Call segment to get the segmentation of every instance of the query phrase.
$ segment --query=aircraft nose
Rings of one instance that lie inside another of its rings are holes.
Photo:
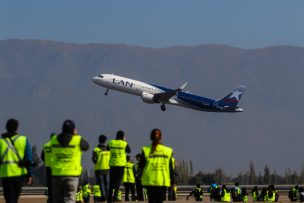
[[[98,82],[100,79],[100,78],[96,76],[92,78],[92,81],[96,84],[98,84]]]

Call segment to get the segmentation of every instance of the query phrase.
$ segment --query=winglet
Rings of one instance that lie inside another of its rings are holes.
[[[186,87],[188,83],[186,82],[179,88],[175,90],[179,92],[181,91]]]

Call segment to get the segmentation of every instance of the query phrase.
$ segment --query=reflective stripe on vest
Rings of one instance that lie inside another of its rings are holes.
[[[229,191],[228,193],[226,189],[223,189],[224,195],[221,199],[221,202],[230,202],[231,200],[231,196]]]
[[[112,166],[125,166],[126,162],[126,154],[125,149],[126,151],[127,142],[122,140],[110,140],[108,144],[110,151],[110,158],[109,165]]]
[[[25,155],[26,141],[26,137],[22,135],[16,135],[11,138],[0,138],[0,177],[12,177],[19,176],[27,174],[27,169],[24,167],[19,167],[18,162],[23,159]]]
[[[52,161],[51,156],[52,156],[51,154],[52,150],[51,145],[51,140],[49,141],[43,145],[44,157],[44,163],[46,167],[50,167],[51,165],[51,159]]]
[[[81,137],[80,135],[73,135],[67,147],[64,147],[60,145],[58,141],[57,136],[53,136],[51,140],[52,153],[52,162],[51,166],[52,170],[52,175],[57,176],[78,176],[80,175],[82,171],[81,160],[82,152],[80,147]]]
[[[125,166],[124,173],[123,182],[126,183],[135,183],[135,179],[133,169],[134,164],[130,162],[127,162]]]
[[[93,193],[94,197],[101,197],[102,196],[101,193],[100,186],[98,185],[93,185]]]
[[[110,151],[104,151],[99,148],[99,147],[95,147],[97,148],[94,148],[94,151],[97,155],[97,161],[95,165],[94,166],[94,170],[106,170],[110,169],[109,163],[110,157]]]
[[[146,164],[144,168],[141,181],[142,181],[142,185],[147,186],[164,186],[169,187],[170,185],[170,164],[173,164],[170,160],[172,156],[173,150],[170,148],[160,144],[158,144],[154,152],[152,154],[152,146],[149,146],[143,147],[143,152],[146,160]]]

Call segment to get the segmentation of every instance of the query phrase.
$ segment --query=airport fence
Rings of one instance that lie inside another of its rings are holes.
[[[46,195],[47,193],[47,187],[23,187],[21,195]],[[185,185],[181,185],[177,186],[177,195],[180,196],[186,196],[192,191],[195,186]],[[275,187],[279,194],[287,194],[290,189],[293,185],[276,185]],[[267,187],[267,185],[240,185],[240,188],[246,187],[247,192],[250,192],[254,186],[258,186],[260,190],[264,187]],[[202,187],[204,194],[204,195],[208,195],[207,191],[209,187],[204,185],[200,187]],[[0,195],[3,195],[3,189],[4,188],[0,187]],[[233,185],[227,185],[226,184],[227,188],[231,188],[235,186]],[[123,186],[121,187],[122,193],[124,193],[124,188]]]

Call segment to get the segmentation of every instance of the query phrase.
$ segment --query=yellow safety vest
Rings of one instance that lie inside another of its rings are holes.
[[[76,202],[83,202],[82,190],[79,190],[76,194]]]
[[[231,196],[229,191],[228,193],[226,189],[223,189],[224,195],[221,199],[221,202],[230,202],[231,200]]]
[[[272,197],[269,196],[269,192],[267,189],[266,197],[266,201],[271,202],[275,202],[276,193],[274,190],[273,193]]]
[[[110,151],[104,151],[99,148],[100,147],[96,147],[95,146],[94,151],[97,155],[97,162],[94,166],[94,170],[106,170],[110,169],[109,163],[110,157]]]
[[[112,166],[125,166],[126,164],[126,154],[125,149],[126,151],[127,142],[122,140],[110,140],[108,144],[110,151],[110,158],[109,165]]]
[[[53,136],[51,140],[52,152],[52,162],[51,167],[53,176],[77,176],[81,175],[82,169],[81,161],[82,151],[80,147],[81,137],[80,135],[73,135],[73,136],[70,142],[67,147],[62,147],[58,141],[57,136]]]
[[[22,135],[16,135],[10,138],[0,138],[0,177],[14,177],[23,175],[27,174],[27,170],[25,167],[21,167],[18,165],[20,160],[23,160],[25,155],[26,141],[26,137]]]
[[[82,194],[84,198],[85,196],[85,198],[90,196],[91,195],[91,191],[89,187],[89,184],[87,184],[83,186],[82,189]]]
[[[98,185],[93,185],[93,193],[94,197],[101,197],[102,196],[101,193],[100,186]]]
[[[135,178],[134,174],[133,169],[134,164],[130,162],[127,162],[125,166],[124,173],[123,182],[126,183],[135,183]]]
[[[52,150],[51,145],[51,140],[48,141],[48,142],[43,145],[44,157],[44,163],[46,167],[51,167],[51,162],[52,158],[51,160],[52,154],[51,155]]]
[[[156,147],[155,151],[152,154],[152,146],[149,146],[143,147],[143,152],[146,160],[146,164],[144,168],[141,181],[143,186],[164,186],[169,187],[171,183],[170,182],[170,164],[172,164],[172,162],[170,162],[171,156],[172,158],[173,151],[172,149],[166,146],[159,144]]]

